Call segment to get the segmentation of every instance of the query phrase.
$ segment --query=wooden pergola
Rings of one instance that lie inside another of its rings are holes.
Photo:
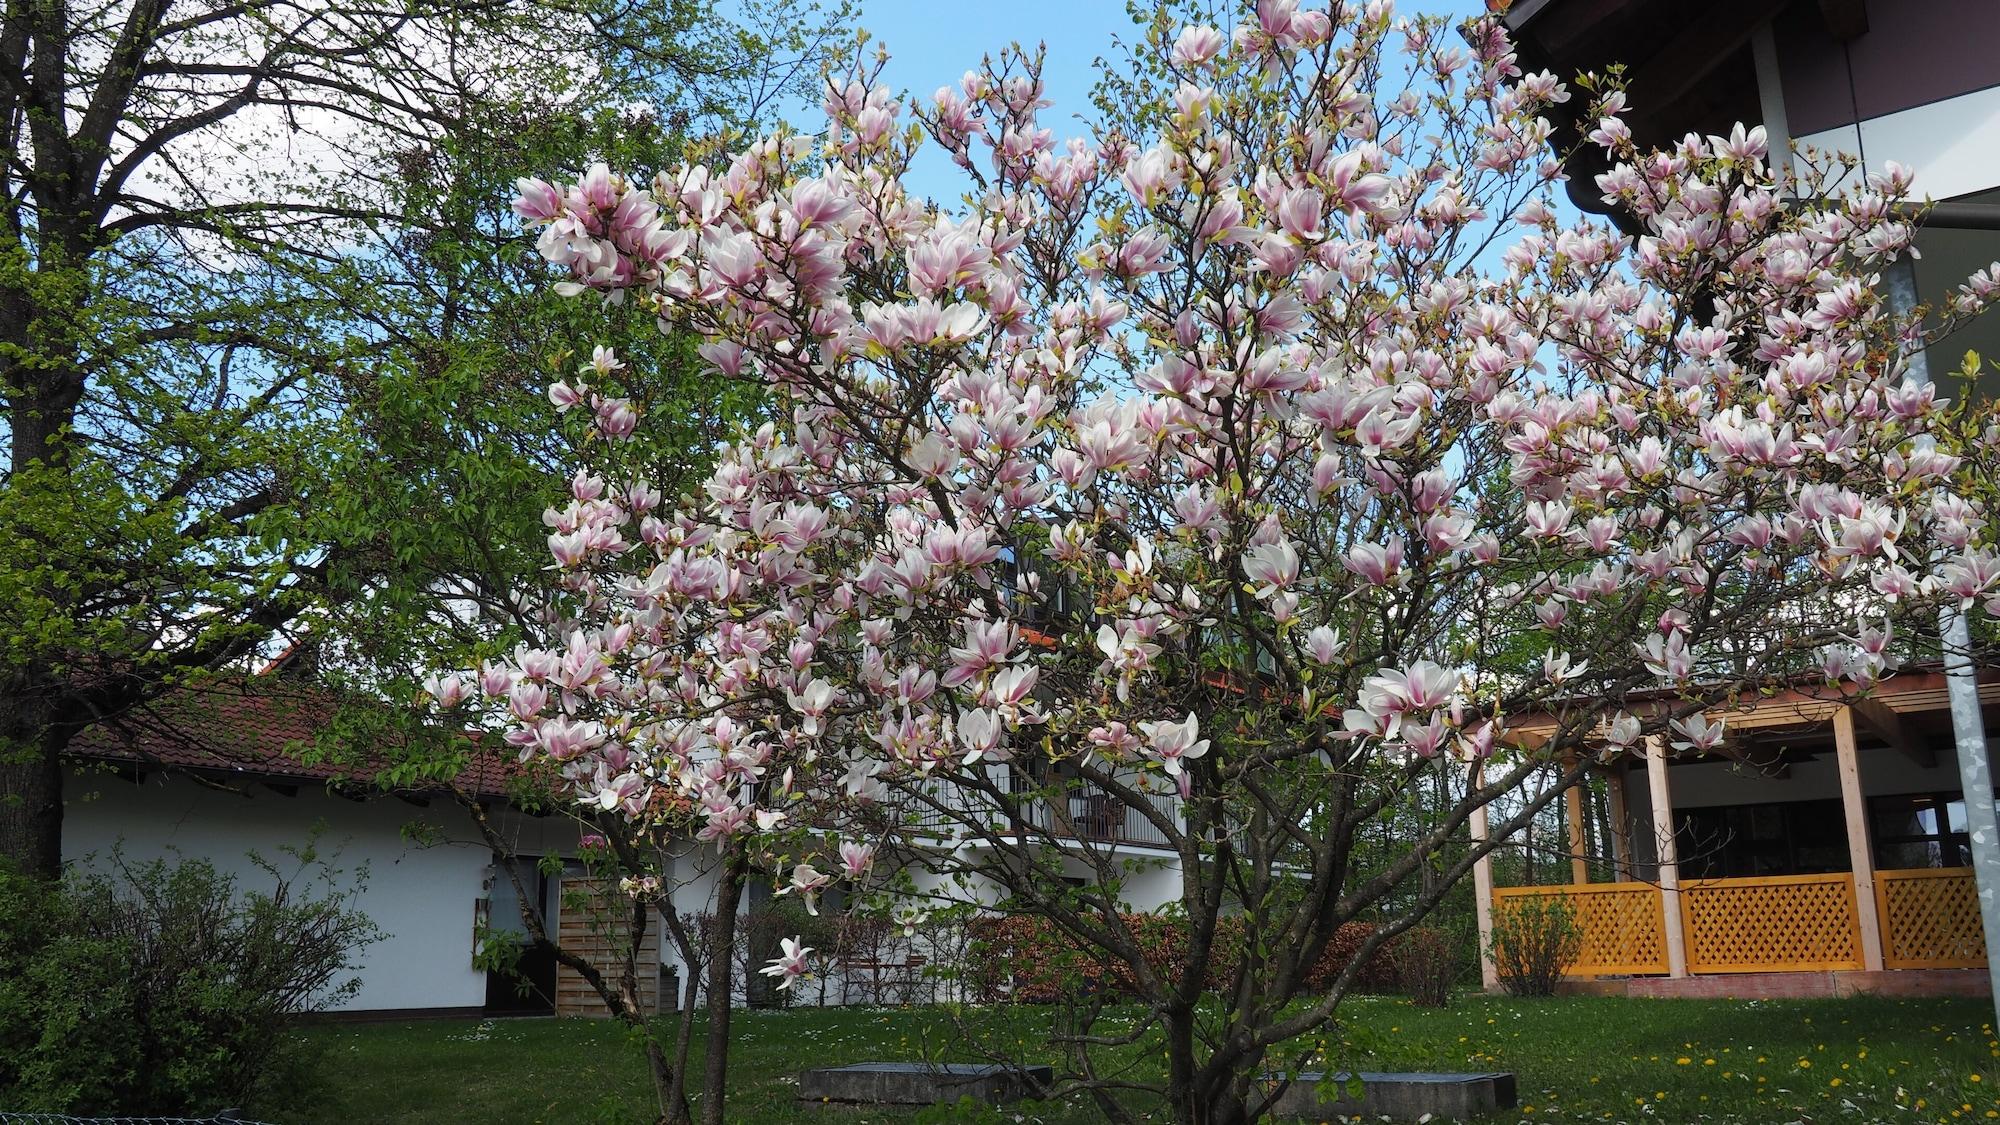
[[[1494,915],[1531,896],[1562,896],[1572,904],[1583,933],[1582,954],[1569,972],[1574,979],[1624,980],[1624,991],[1655,995],[1773,995],[1865,990],[1980,991],[1985,987],[1983,936],[1971,870],[1963,866],[1878,870],[1867,800],[1929,781],[1932,790],[1957,791],[1957,774],[1935,749],[1951,746],[1945,682],[1939,673],[1917,672],[1894,676],[1863,697],[1842,697],[1829,689],[1788,691],[1712,709],[1731,732],[1718,753],[1675,752],[1659,735],[1645,739],[1643,750],[1612,757],[1600,769],[1608,784],[1613,882],[1592,882],[1581,788],[1566,791],[1571,881],[1555,886],[1495,888],[1490,857],[1478,861],[1474,873],[1484,984],[1498,984],[1489,948]],[[1706,771],[1710,809],[1719,808],[1714,791],[1736,782],[1770,792],[1799,770],[1824,787],[1830,751],[1849,858],[1847,870],[1721,878],[1684,878],[1673,774],[1695,764],[1716,767]],[[1645,818],[1628,815],[1627,778],[1638,768],[1645,772]],[[2000,669],[1981,676],[1981,701],[2000,718]],[[1518,722],[1516,730],[1530,741],[1556,723],[1549,717]],[[1474,838],[1485,839],[1489,823],[1482,808],[1471,820]],[[1649,830],[1651,849],[1636,847],[1644,839],[1634,829]]]

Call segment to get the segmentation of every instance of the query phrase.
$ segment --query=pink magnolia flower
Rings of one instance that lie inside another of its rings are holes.
[[[1724,719],[1718,718],[1712,721],[1700,713],[1672,721],[1670,725],[1684,736],[1671,742],[1676,749],[1709,751],[1720,746],[1724,737],[1725,727]]]
[[[1150,721],[1140,724],[1145,736],[1147,753],[1161,763],[1162,768],[1175,779],[1183,796],[1188,795],[1190,782],[1185,772],[1185,763],[1205,756],[1210,748],[1208,740],[1198,738],[1198,720],[1191,711],[1183,721]]]
[[[1176,37],[1171,55],[1173,61],[1177,66],[1194,67],[1205,65],[1220,54],[1226,42],[1222,33],[1213,27],[1190,25],[1182,28]]]
[[[1324,666],[1338,662],[1343,641],[1339,632],[1327,626],[1317,626],[1308,633],[1305,646],[1307,655],[1314,663]]]
[[[1295,548],[1287,539],[1250,548],[1242,557],[1243,572],[1251,582],[1260,584],[1256,592],[1258,597],[1268,598],[1294,584],[1299,579],[1300,559]]]
[[[1687,679],[1693,672],[1693,657],[1686,645],[1685,634],[1676,629],[1664,634],[1651,635],[1639,649],[1649,672],[1663,679],[1678,681]]]
[[[805,902],[809,914],[817,916],[817,899],[820,892],[833,881],[833,876],[819,871],[811,863],[802,863],[793,867],[789,883],[775,892],[779,896],[797,894]]]
[[[873,866],[875,851],[874,847],[865,843],[843,842],[839,848],[839,855],[841,860],[843,873],[849,880],[861,880]]]
[[[761,974],[776,978],[778,982],[776,986],[779,990],[788,990],[795,981],[808,975],[807,957],[814,951],[809,947],[804,947],[797,938],[783,938],[781,942],[781,954],[759,970]]]
[[[464,678],[457,675],[427,677],[423,684],[424,691],[430,695],[439,708],[448,710],[457,706],[466,699],[469,693],[469,687]]]
[[[554,219],[562,211],[562,195],[557,189],[546,181],[535,178],[523,178],[516,181],[517,197],[513,204],[514,213],[530,223],[545,223]]]
[[[1361,577],[1371,585],[1380,586],[1389,584],[1395,579],[1404,561],[1405,551],[1403,541],[1398,536],[1385,544],[1359,543],[1350,548],[1343,559],[1343,565],[1350,571]]]

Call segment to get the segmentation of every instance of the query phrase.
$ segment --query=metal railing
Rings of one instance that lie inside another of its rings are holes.
[[[1009,791],[1021,797],[1020,818],[1033,831],[1095,844],[1114,844],[1160,848],[1171,847],[1167,835],[1143,811],[1101,786],[1073,779],[1040,786],[1011,772],[1005,781]],[[985,825],[1000,833],[1008,831],[1009,818],[997,802],[954,789],[944,789],[939,796],[944,809],[914,803],[906,829],[919,834],[947,837],[969,834],[972,825]],[[1177,819],[1176,798],[1167,794],[1140,793],[1138,798],[1169,819]]]
[[[239,1109],[225,1109],[212,1117],[137,1117],[131,1114],[120,1117],[77,1117],[68,1113],[9,1113],[0,1108],[0,1125],[258,1125],[258,1121],[246,1118]]]
[[[1024,809],[1024,820],[1045,831],[1094,843],[1123,844],[1158,847],[1168,847],[1168,838],[1145,813],[1109,791],[1087,783],[1072,783],[1066,791],[1029,802]],[[1172,797],[1159,794],[1142,794],[1138,797],[1170,818],[1176,814]]]

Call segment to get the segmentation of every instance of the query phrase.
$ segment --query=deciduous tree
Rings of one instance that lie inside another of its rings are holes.
[[[621,111],[662,137],[756,112],[818,48],[790,3],[748,6],[758,19],[731,24],[693,1],[637,6],[588,0],[420,0],[412,4],[238,0],[19,0],[0,19],[0,384],[7,463],[0,470],[0,853],[46,877],[60,866],[63,749],[80,729],[123,713],[188,677],[239,670],[283,628],[369,598],[381,610],[372,637],[436,612],[438,587],[459,580],[467,596],[491,595],[492,582],[465,579],[472,548],[411,517],[415,484],[445,510],[500,513],[493,496],[547,476],[520,433],[521,394],[539,395],[537,322],[502,285],[518,254],[466,190],[439,192],[436,169],[492,171],[501,151],[546,160],[588,142],[590,123]],[[487,574],[521,561],[519,550],[488,540]]]
[[[700,489],[676,498],[609,468],[575,476],[548,543],[579,617],[561,645],[525,652],[486,683],[524,754],[556,761],[580,800],[646,823],[667,793],[695,802],[706,841],[791,855],[787,891],[810,897],[838,879],[877,882],[892,851],[993,889],[1001,907],[1036,911],[1117,972],[1145,1014],[1137,1027],[1071,1024],[1061,1087],[1127,1117],[1132,1089],[1151,1089],[1179,1121],[1241,1123],[1271,1104],[1270,1071],[1298,1073],[1369,952],[1420,921],[1481,850],[1461,846],[1472,814],[1538,771],[1575,779],[1593,755],[1628,753],[1650,739],[1721,750],[1730,700],[1780,684],[1860,691],[1922,645],[1905,620],[1990,597],[2000,568],[1963,481],[1993,459],[1992,442],[1903,372],[1920,323],[1886,306],[1875,280],[1910,243],[1908,174],[1894,168],[1817,196],[1774,181],[1762,130],[1740,128],[1648,153],[1630,143],[1616,84],[1520,73],[1499,20],[1397,19],[1386,6],[1262,1],[1237,13],[1234,30],[1156,20],[1115,88],[1136,108],[1127,128],[1063,142],[1045,124],[1037,59],[1013,52],[910,104],[860,70],[828,83],[824,135],[773,134],[716,168],[527,183],[518,206],[574,289],[656,310],[663,323],[700,333],[707,362],[774,395],[781,419],[737,436]],[[1133,848],[1078,824],[1077,793],[1107,797],[1176,860],[1185,952],[1163,971],[1120,906]],[[1559,212],[1545,110],[1579,97],[1613,166],[1596,186],[1644,227],[1639,237]],[[1419,785],[1449,798],[1392,863],[1357,871],[1356,837]],[[939,206],[904,190],[914,153],[937,144],[964,172],[964,200]],[[1367,913],[1382,922],[1328,989],[1306,980],[1341,924]],[[1518,828],[1561,788],[1508,802],[1493,835]],[[584,409],[615,393],[594,375],[551,390]],[[1160,1077],[1104,1061],[1131,1042],[1166,1062]],[[1953,314],[1976,312],[1995,290],[1989,274],[1969,281]],[[810,960],[791,947],[768,971],[791,980]]]

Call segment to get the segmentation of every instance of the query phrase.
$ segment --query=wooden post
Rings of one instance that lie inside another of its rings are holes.
[[[1499,985],[1497,970],[1491,951],[1493,904],[1493,881],[1490,854],[1476,858],[1473,869],[1476,921],[1482,987],[1489,992],[1498,990]],[[1483,804],[1472,810],[1469,827],[1472,842],[1476,845],[1487,840],[1489,828],[1487,807]],[[1470,783],[1475,790],[1483,784],[1483,764],[1475,764]]]
[[[1839,778],[1852,876],[1856,923],[1859,928],[1863,969],[1877,972],[1884,968],[1881,933],[1877,909],[1875,869],[1867,821],[1866,805],[1859,776],[1854,713],[1850,707],[1840,707],[1833,719]]]
[[[1571,880],[1572,885],[1581,885],[1590,883],[1590,865],[1587,853],[1588,843],[1585,828],[1582,786],[1587,782],[1580,780],[1566,789],[1565,796]]]
[[[1681,978],[1688,977],[1686,940],[1683,925],[1677,850],[1667,769],[1668,748],[1662,736],[1649,736],[1647,746],[1648,776],[1652,808],[1652,822],[1658,850],[1658,880],[1662,897],[1662,912],[1670,977]]]
[[[1622,760],[1607,774],[1608,813],[1611,823],[1610,839],[1615,881],[1623,881],[1632,877],[1632,864],[1628,813],[1625,788],[1627,771]]]

